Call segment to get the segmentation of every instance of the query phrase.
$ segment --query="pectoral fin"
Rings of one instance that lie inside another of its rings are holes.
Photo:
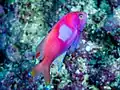
[[[79,45],[80,35],[78,35],[70,47],[68,51],[69,53],[73,53],[76,49],[77,47],[78,49]]]

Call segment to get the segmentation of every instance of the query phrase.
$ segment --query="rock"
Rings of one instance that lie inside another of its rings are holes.
[[[10,61],[11,60],[13,62],[19,62],[19,61],[21,58],[20,54],[18,50],[18,48],[11,44],[9,45],[8,46],[6,50],[6,53]]]
[[[4,7],[0,5],[0,17],[4,15],[5,13],[3,8]]]

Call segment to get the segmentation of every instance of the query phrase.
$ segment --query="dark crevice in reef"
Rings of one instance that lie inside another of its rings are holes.
[[[0,64],[3,64],[7,58],[4,50],[0,50]]]
[[[6,8],[7,3],[6,5],[7,0],[0,0],[0,5],[4,7],[3,8],[6,14],[8,13],[8,8]]]
[[[97,7],[99,8],[102,0],[97,0]]]

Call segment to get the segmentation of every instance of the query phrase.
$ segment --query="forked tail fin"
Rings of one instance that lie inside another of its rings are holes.
[[[35,66],[35,69],[34,67],[31,73],[32,76],[36,76],[36,74],[42,73],[44,77],[46,85],[49,85],[50,83],[50,66],[47,65],[42,62],[41,63]]]

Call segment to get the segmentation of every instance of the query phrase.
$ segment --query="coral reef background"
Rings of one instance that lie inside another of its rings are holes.
[[[52,76],[51,85],[51,90],[120,90],[120,0],[0,0],[0,90],[44,90],[45,84],[43,76],[41,75],[33,79],[29,74],[30,70],[39,62],[35,58],[35,48],[39,43],[49,32],[52,27],[62,16],[71,11],[85,11],[88,15],[88,19],[86,27],[82,33],[82,37],[79,43],[80,45],[78,49],[72,54],[68,52],[64,59],[64,63],[62,65],[61,71],[59,72],[54,64],[51,65],[51,78]]]

